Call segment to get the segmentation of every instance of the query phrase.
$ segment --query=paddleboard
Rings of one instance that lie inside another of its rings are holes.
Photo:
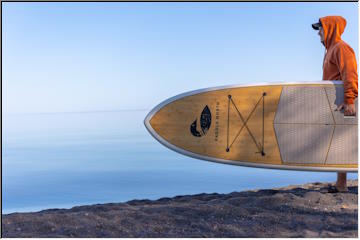
[[[144,121],[145,126],[154,138],[167,147],[182,154],[195,158],[214,162],[252,167],[313,171],[337,171],[356,172],[358,167],[358,117],[344,117],[343,111],[336,111],[337,107],[343,102],[344,96],[343,85],[341,81],[321,81],[320,82],[276,83],[229,86],[202,89],[181,94],[164,101],[154,108],[146,117]]]

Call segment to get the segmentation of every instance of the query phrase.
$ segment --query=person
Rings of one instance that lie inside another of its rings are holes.
[[[346,20],[340,16],[327,16],[320,18],[317,23],[312,24],[313,29],[318,30],[321,42],[326,49],[323,64],[323,80],[342,80],[344,87],[344,100],[342,104],[340,104],[336,110],[344,110],[344,115],[347,116],[356,115],[355,100],[357,98],[358,90],[358,85],[357,64],[355,54],[352,48],[345,42],[341,38],[341,36],[344,31],[346,24]],[[346,172],[337,172],[337,180],[335,190],[339,192],[347,192]]]

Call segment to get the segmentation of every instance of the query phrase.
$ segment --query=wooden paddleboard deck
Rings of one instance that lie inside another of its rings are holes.
[[[358,117],[346,118],[343,113],[335,110],[343,101],[344,95],[342,81],[322,81],[309,83],[281,83],[231,86],[203,89],[182,94],[169,99],[156,106],[146,117],[144,123],[149,132],[161,143],[173,150],[191,157],[215,162],[245,166],[295,170],[320,171],[339,171],[356,172],[358,167]]]

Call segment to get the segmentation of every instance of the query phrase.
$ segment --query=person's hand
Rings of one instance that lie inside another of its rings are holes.
[[[344,109],[344,116],[355,116],[356,113],[355,104],[349,104],[344,103],[340,104],[338,108],[334,111],[342,111],[340,110]]]

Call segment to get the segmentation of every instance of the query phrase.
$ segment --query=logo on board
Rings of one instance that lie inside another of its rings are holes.
[[[203,110],[200,117],[200,126],[198,126],[198,119],[196,118],[194,122],[191,124],[190,129],[191,134],[196,137],[201,137],[205,135],[209,129],[211,125],[211,113],[209,107],[206,105]]]

